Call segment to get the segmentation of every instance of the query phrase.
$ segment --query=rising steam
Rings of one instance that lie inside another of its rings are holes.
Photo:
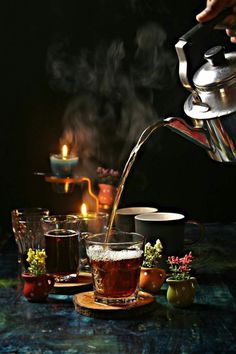
[[[117,169],[121,169],[129,154],[131,148],[144,128],[158,119],[153,101],[153,90],[165,88],[171,81],[176,68],[176,58],[165,47],[165,34],[162,28],[156,24],[151,23],[138,30],[132,51],[128,51],[123,41],[115,40],[109,45],[102,43],[92,52],[84,49],[72,55],[68,41],[54,43],[50,48],[48,56],[48,67],[51,74],[51,86],[71,94],[71,98],[63,118],[64,133],[62,137],[63,143],[69,144],[79,153],[81,161],[81,168],[86,175],[92,175],[98,165]]]

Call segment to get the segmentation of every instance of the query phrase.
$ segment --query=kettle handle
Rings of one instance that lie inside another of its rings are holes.
[[[199,23],[179,38],[179,40],[175,46],[177,54],[179,61],[179,76],[182,83],[185,88],[191,91],[196,102],[196,103],[201,102],[201,100],[197,93],[194,89],[192,84],[189,79],[188,70],[189,72],[188,64],[185,51],[188,45],[193,44],[195,41],[205,37],[207,33],[211,32],[212,29],[218,24],[226,17],[232,13],[232,7],[229,7],[224,10],[217,16],[213,19],[207,22],[203,23]]]
[[[204,36],[212,30],[217,25],[221,22],[229,15],[233,12],[232,7],[226,7],[221,13],[211,20],[203,23],[199,23],[179,38],[179,40],[182,40],[191,43],[195,40],[195,37],[199,39],[203,36]]]

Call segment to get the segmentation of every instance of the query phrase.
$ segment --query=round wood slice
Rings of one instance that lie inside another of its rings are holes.
[[[154,296],[148,293],[140,291],[139,294],[138,300],[129,304],[125,306],[112,306],[99,303],[94,301],[94,295],[93,291],[89,291],[74,295],[73,300],[75,306],[75,310],[81,314],[85,316],[103,319],[114,319],[135,318],[145,314],[155,309],[157,304]]]
[[[56,294],[67,295],[73,295],[78,293],[81,292],[87,291],[92,289],[92,277],[91,273],[84,272],[80,272],[77,278],[76,277],[76,282],[57,282],[54,284],[54,288],[52,292],[52,293]]]

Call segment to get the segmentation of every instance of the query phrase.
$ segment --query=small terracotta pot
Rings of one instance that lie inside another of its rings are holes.
[[[168,302],[172,304],[173,306],[182,308],[190,306],[194,301],[197,283],[196,278],[192,277],[190,279],[184,280],[176,280],[169,278],[168,277],[166,281],[169,285],[167,291],[167,298]]]
[[[165,270],[160,268],[151,268],[141,267],[140,278],[140,288],[145,291],[152,293],[158,293],[165,280],[166,274]]]
[[[111,207],[113,205],[114,199],[116,195],[117,188],[112,185],[106,184],[99,184],[99,188],[98,199],[100,204],[102,205],[106,205],[109,207]]]
[[[24,281],[24,285],[23,292],[24,296],[30,301],[34,302],[38,302],[45,301],[47,298],[54,285],[54,280],[53,276],[47,275],[34,276],[28,273],[22,273],[22,277]]]

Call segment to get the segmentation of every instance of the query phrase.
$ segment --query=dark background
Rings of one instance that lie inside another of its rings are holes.
[[[4,234],[11,229],[10,212],[14,207],[45,206],[56,212],[78,211],[81,197],[79,187],[70,195],[60,195],[53,192],[49,183],[44,182],[43,178],[33,175],[34,171],[49,172],[49,153],[58,151],[60,137],[62,133],[62,118],[72,94],[55,89],[50,81],[50,71],[47,67],[48,50],[54,41],[63,38],[73,38],[73,42],[80,48],[88,48],[93,51],[101,40],[111,41],[118,37],[126,43],[127,53],[131,52],[136,31],[144,24],[150,21],[160,24],[167,34],[166,44],[175,56],[174,46],[180,36],[196,24],[195,15],[205,6],[205,0],[159,1],[128,1],[123,0],[115,1],[96,0],[78,1],[73,0],[41,1],[14,1],[0,2],[3,27],[1,45],[2,67],[1,138],[1,166],[0,177],[1,199],[1,233]],[[204,221],[235,221],[235,203],[236,191],[235,187],[236,167],[220,164],[211,160],[203,150],[165,128],[154,135],[142,149],[127,182],[121,202],[121,206],[143,205],[156,206],[161,210],[170,210],[183,211],[188,217]],[[182,108],[184,101],[188,94],[179,82],[177,69],[174,78],[161,88],[154,90],[154,101],[157,112],[160,117],[183,115]],[[208,43],[201,43],[208,49],[215,42],[223,42],[228,51],[234,49],[224,32],[215,31],[214,35],[207,38]],[[200,51],[196,47],[192,61],[197,66],[200,59]]]

